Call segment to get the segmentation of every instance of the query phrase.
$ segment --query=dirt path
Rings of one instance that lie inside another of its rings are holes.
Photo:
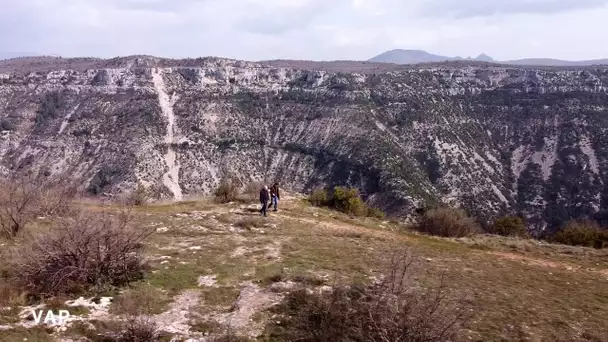
[[[509,260],[520,261],[530,265],[541,266],[539,267],[558,268],[565,269],[571,271],[575,271],[592,272],[601,274],[608,277],[608,269],[600,269],[584,268],[579,265],[575,266],[567,263],[561,262],[549,261],[549,260],[530,257],[524,255],[507,252],[494,251],[490,251],[485,253],[492,255],[505,259]]]

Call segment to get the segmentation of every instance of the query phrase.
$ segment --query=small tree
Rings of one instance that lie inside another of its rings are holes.
[[[520,237],[525,238],[529,238],[529,234],[523,220],[519,217],[515,216],[506,216],[500,218],[496,220],[493,224],[488,230],[489,233],[504,236]]]
[[[151,193],[149,189],[139,182],[138,182],[137,186],[134,191],[130,194],[127,200],[127,201],[129,205],[142,206],[147,204],[151,196]]]

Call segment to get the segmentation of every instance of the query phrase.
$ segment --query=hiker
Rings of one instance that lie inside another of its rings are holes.
[[[278,182],[275,182],[273,186],[272,186],[270,190],[272,203],[274,207],[274,211],[276,212],[277,210],[278,200],[279,202],[280,198]]]
[[[265,218],[267,216],[267,212],[266,211],[268,206],[269,198],[269,190],[267,185],[266,185],[261,189],[260,194],[260,201],[262,205],[262,207],[260,210],[261,216],[262,214]]]

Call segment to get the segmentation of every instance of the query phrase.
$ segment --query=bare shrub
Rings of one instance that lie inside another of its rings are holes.
[[[427,211],[420,220],[414,227],[414,229],[427,234],[445,237],[468,237],[477,234],[480,230],[480,226],[461,209],[443,208],[438,208],[438,209]]]
[[[79,321],[75,323],[76,329],[80,330],[80,334],[85,336],[90,340],[94,341],[113,342],[160,342],[163,337],[160,332],[156,323],[153,319],[147,316],[128,316],[122,321],[113,321],[104,323],[101,329],[97,328],[91,329],[85,325],[78,325]]]
[[[142,184],[138,183],[134,191],[130,193],[127,199],[127,205],[142,206],[148,204],[151,197],[151,191]]]
[[[0,235],[10,238],[15,236],[28,226],[36,217],[41,216],[56,217],[71,214],[70,200],[74,198],[76,193],[76,189],[70,186],[68,182],[62,180],[61,176],[46,178],[31,176],[18,175],[5,180],[0,181]]]
[[[328,204],[327,202],[328,200],[328,195],[326,190],[322,188],[316,188],[310,194],[308,199],[311,204],[315,206],[324,206]]]
[[[224,176],[221,180],[218,186],[214,192],[214,197],[217,202],[223,204],[235,201],[237,198],[239,193],[238,188],[239,188],[237,182],[234,178],[229,176]]]
[[[160,333],[156,324],[153,320],[144,316],[129,317],[123,329],[119,335],[114,338],[113,341],[118,342],[153,342],[160,341]]]
[[[36,236],[30,244],[16,251],[11,263],[12,275],[21,288],[33,295],[40,297],[82,292],[93,289],[103,289],[109,286],[120,286],[141,278],[145,267],[140,254],[143,240],[154,231],[133,228],[129,225],[131,216],[128,211],[122,211],[118,215],[82,213],[74,218],[61,220],[49,233],[42,236]]]
[[[270,327],[271,335],[279,340],[316,342],[327,341],[442,341],[453,340],[461,328],[465,327],[472,316],[472,311],[462,299],[453,299],[448,296],[449,290],[443,277],[437,287],[429,290],[417,290],[410,282],[409,276],[413,261],[402,253],[395,253],[385,278],[380,282],[365,286],[361,285],[337,286],[330,292],[311,293],[304,290],[296,291],[289,294],[279,308],[280,312],[284,315],[281,324],[272,323]]]
[[[244,197],[249,201],[253,202],[257,202],[259,198],[259,193],[263,186],[264,186],[263,183],[259,182],[251,182],[246,185],[246,186],[243,192]]]

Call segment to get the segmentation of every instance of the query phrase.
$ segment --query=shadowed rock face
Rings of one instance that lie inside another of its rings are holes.
[[[286,187],[305,192],[316,186],[338,184],[358,186],[368,201],[394,214],[406,215],[417,205],[441,201],[462,205],[480,217],[489,218],[508,211],[526,214],[533,228],[555,227],[566,219],[588,217],[608,206],[608,68],[542,69],[441,65],[402,69],[378,73],[333,73],[320,70],[312,71],[211,58],[179,62],[148,57],[131,57],[111,60],[60,60],[55,71],[52,63],[29,65],[25,60],[18,65],[0,66],[1,164],[4,174],[43,169],[49,173],[68,172],[93,194],[115,194],[132,189],[137,182],[153,188],[158,196],[173,197],[210,193],[225,172],[231,172],[244,183],[255,180],[279,181]]]

